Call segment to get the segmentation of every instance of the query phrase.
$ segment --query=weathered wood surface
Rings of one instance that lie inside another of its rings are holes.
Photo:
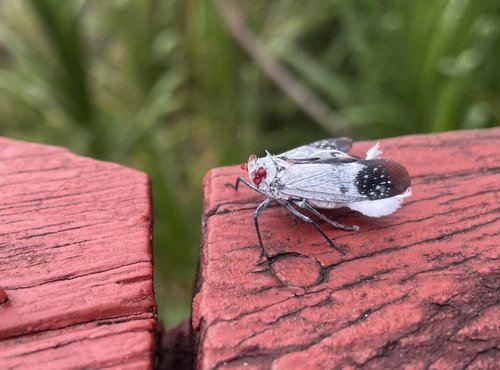
[[[253,213],[262,196],[243,186],[237,192],[230,186],[242,172],[239,166],[216,168],[206,175],[204,186],[204,232],[192,320],[197,342],[196,365],[198,369],[330,369],[335,368],[412,369],[475,369],[498,368],[500,361],[500,292],[499,201],[500,129],[493,129],[400,137],[381,141],[383,157],[399,160],[407,167],[412,177],[413,195],[396,214],[378,219],[368,218],[351,211],[328,212],[344,224],[358,224],[362,229],[358,233],[327,229],[334,241],[348,248],[349,252],[345,257],[331,248],[310,225],[292,219],[286,209],[279,207],[266,209],[260,219],[264,242],[271,261],[268,268],[255,265],[259,252],[253,224]],[[353,153],[363,155],[374,142],[361,142],[354,145]]]
[[[117,165],[80,157],[64,149],[0,138],[0,303],[0,369],[28,368],[32,369],[57,368],[152,368],[156,317],[156,306],[153,295],[152,274],[150,190],[148,177],[144,173]]]

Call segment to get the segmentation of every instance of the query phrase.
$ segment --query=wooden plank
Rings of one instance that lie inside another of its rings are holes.
[[[291,218],[286,209],[279,207],[268,208],[260,218],[264,242],[271,261],[268,266],[258,266],[256,262],[259,252],[253,221],[253,213],[262,196],[243,186],[236,192],[232,187],[237,176],[244,174],[238,166],[216,168],[206,175],[204,185],[203,239],[192,320],[197,342],[196,365],[197,369],[269,369],[381,368],[492,368],[500,363],[500,297],[499,198],[500,128],[410,136],[381,140],[383,157],[398,160],[406,166],[412,176],[413,195],[397,213],[378,219],[368,218],[350,210],[333,211],[326,214],[345,224],[358,224],[362,230],[356,233],[325,228],[332,239],[350,251],[345,257],[332,249],[310,225]],[[353,152],[361,156],[374,142],[355,143]]]
[[[66,367],[89,368],[107,367],[124,368],[153,368],[154,330],[156,322],[156,306],[153,294],[151,240],[151,212],[149,179],[144,173],[118,165],[80,157],[64,149],[0,138],[0,285],[6,297],[0,301],[0,368],[59,368]]]

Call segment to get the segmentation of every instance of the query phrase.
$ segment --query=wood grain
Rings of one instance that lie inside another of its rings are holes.
[[[330,238],[350,251],[345,257],[332,249],[310,225],[291,218],[286,209],[276,206],[263,212],[260,221],[266,251],[270,257],[267,265],[257,266],[259,251],[253,223],[253,213],[262,196],[243,186],[236,192],[232,186],[237,176],[244,174],[238,166],[216,168],[206,175],[204,185],[203,239],[192,320],[196,336],[196,368],[201,369],[323,369],[327,368],[410,369],[493,368],[500,363],[500,278],[499,217],[500,128],[492,129],[400,137],[380,141],[384,157],[398,160],[406,166],[411,174],[413,195],[397,213],[379,219],[369,218],[349,210],[331,211],[326,214],[345,224],[358,224],[362,229],[357,233],[331,229],[322,223]],[[355,143],[353,152],[361,156],[374,142]]]
[[[0,368],[153,368],[154,330],[156,322],[156,306],[153,294],[151,240],[151,213],[149,179],[144,173],[121,166],[77,156],[64,149],[0,138],[0,291],[5,292],[5,299],[0,301]]]

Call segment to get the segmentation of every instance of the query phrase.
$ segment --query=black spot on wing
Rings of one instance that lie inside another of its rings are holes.
[[[355,183],[359,193],[366,196],[371,200],[383,199],[395,196],[403,193],[410,185],[410,177],[406,169],[399,163],[395,161],[386,159],[375,159],[371,160],[361,160],[358,162],[364,166],[357,174]]]

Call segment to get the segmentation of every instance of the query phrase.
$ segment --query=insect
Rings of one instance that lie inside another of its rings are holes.
[[[410,177],[404,166],[394,160],[377,158],[382,154],[378,143],[367,151],[365,158],[348,155],[353,143],[349,137],[325,139],[304,145],[275,156],[267,152],[265,157],[259,158],[254,154],[250,155],[247,163],[241,167],[248,172],[249,180],[239,176],[234,184],[237,191],[240,182],[266,197],[258,206],[254,213],[254,222],[260,249],[259,261],[266,256],[258,220],[265,208],[272,202],[276,202],[283,206],[294,216],[312,225],[326,240],[334,248],[344,255],[347,251],[334,243],[317,222],[303,211],[307,211],[333,227],[349,231],[359,231],[358,225],[346,226],[328,218],[318,210],[347,207],[370,217],[379,217],[391,214],[399,208],[404,198],[411,196]]]

